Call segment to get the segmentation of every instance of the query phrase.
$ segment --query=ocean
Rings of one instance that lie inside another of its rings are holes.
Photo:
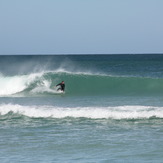
[[[151,163],[163,163],[163,55],[159,54],[124,54],[122,55],[20,55],[0,56],[0,163],[53,163],[57,162],[66,163],[78,162],[87,163],[100,163],[117,162],[142,163],[146,162]],[[65,81],[65,93],[57,91],[58,87],[54,87],[62,81]]]

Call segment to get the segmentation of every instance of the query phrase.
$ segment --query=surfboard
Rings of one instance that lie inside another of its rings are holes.
[[[59,90],[56,92],[62,94],[65,93],[64,91],[60,90]]]

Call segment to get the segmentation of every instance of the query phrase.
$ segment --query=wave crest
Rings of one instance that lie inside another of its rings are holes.
[[[37,73],[33,73],[28,75],[6,76],[0,75],[0,96],[20,95],[24,96],[29,95],[40,95],[58,94],[57,89],[53,87],[61,81],[64,80],[66,84],[66,94],[69,95],[126,95],[153,95],[159,94],[157,95],[163,94],[163,79],[136,77],[131,77],[113,76],[101,74],[95,74],[83,72],[77,72],[73,73],[73,72],[64,71],[64,69],[59,69],[55,71],[49,71]]]

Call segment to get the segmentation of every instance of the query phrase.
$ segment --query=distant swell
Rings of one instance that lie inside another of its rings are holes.
[[[55,86],[60,81],[64,80],[66,84],[66,95],[123,95],[157,95],[163,94],[163,79],[159,78],[154,78],[132,77],[116,76],[112,76],[101,74],[96,74],[81,72],[75,73],[62,70],[56,71],[49,71],[38,73],[33,73],[28,75],[6,76],[0,75],[0,96],[7,96],[16,95],[25,96],[32,95],[36,96],[41,95],[53,95],[58,94],[57,89]]]
[[[69,108],[50,106],[26,106],[18,105],[6,104],[8,105],[2,104],[4,105],[0,105],[0,117],[4,116],[8,114],[18,114],[21,116],[27,116],[33,118],[64,118],[68,117],[77,118],[81,118],[102,119],[140,119],[159,118],[163,118],[163,109],[162,107],[144,106],[125,106],[105,107],[79,107]]]

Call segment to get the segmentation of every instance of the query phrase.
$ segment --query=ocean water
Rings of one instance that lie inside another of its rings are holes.
[[[10,56],[0,56],[0,162],[5,163],[28,163],[81,162],[86,162],[91,163],[98,162],[102,163],[115,162],[140,162],[163,163],[163,55],[155,54],[149,54],[142,55],[137,55],[32,55]],[[66,86],[65,93],[58,92],[55,85],[62,81],[64,79]]]

